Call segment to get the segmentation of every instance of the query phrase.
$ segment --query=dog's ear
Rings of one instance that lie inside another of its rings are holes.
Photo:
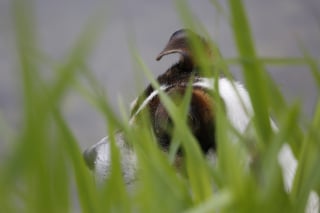
[[[164,49],[159,54],[156,59],[157,61],[161,60],[162,57],[166,55],[176,53],[180,54],[180,61],[178,62],[188,65],[193,65],[193,58],[191,52],[190,43],[189,41],[192,36],[196,37],[194,36],[200,37],[196,35],[196,34],[189,30],[183,29],[181,29],[173,33]]]
[[[183,65],[184,65],[185,68],[193,68],[197,63],[195,56],[194,58],[193,50],[193,46],[192,46],[190,41],[195,42],[195,44],[200,45],[203,50],[207,52],[208,56],[211,56],[212,52],[211,54],[210,46],[206,40],[199,35],[188,29],[181,29],[172,34],[166,46],[165,47],[156,58],[156,60],[160,61],[162,57],[166,55],[176,53],[180,54],[180,58],[179,63]]]

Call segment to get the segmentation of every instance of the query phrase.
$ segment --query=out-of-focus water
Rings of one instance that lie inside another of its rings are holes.
[[[159,75],[178,58],[174,56],[166,57],[160,62],[155,62],[155,57],[162,49],[172,33],[183,26],[180,21],[172,1],[131,0],[105,1],[94,0],[90,1],[84,0],[35,0],[35,6],[39,45],[47,55],[56,60],[62,60],[89,19],[104,7],[106,12],[105,28],[89,60],[90,66],[96,76],[104,86],[115,109],[117,111],[120,97],[126,106],[147,83],[134,69],[128,46],[128,38],[134,38],[136,46],[142,57],[154,74]],[[259,54],[266,57],[294,57],[303,55],[299,49],[299,41],[305,46],[313,56],[320,58],[320,2],[316,0],[249,0],[245,1]],[[10,0],[0,0],[0,111],[2,116],[12,128],[19,125],[20,116],[19,107],[21,103],[18,92],[19,84],[16,59],[12,18]],[[71,92],[64,100],[64,113],[82,147],[88,146],[97,141],[106,134],[104,122],[97,111],[76,93]],[[304,113],[309,117],[312,113],[317,95],[316,87],[308,70],[305,66],[285,67],[269,66],[268,70],[279,84],[289,101],[300,100],[303,105]],[[194,13],[202,22],[219,46],[222,53],[225,57],[236,57],[236,51],[232,36],[227,19],[219,16],[209,1],[199,0],[201,1],[189,1]],[[239,77],[239,71],[234,69],[235,75]],[[1,140],[6,136],[0,136]]]

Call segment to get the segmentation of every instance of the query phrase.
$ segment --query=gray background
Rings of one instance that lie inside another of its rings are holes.
[[[105,23],[105,27],[89,60],[89,64],[95,75],[104,86],[114,108],[118,111],[118,100],[122,99],[126,106],[148,82],[142,76],[138,77],[133,68],[132,60],[128,48],[128,35],[134,36],[136,46],[142,57],[154,74],[159,75],[178,58],[174,56],[166,57],[161,61],[156,63],[155,57],[161,51],[171,34],[182,27],[173,2],[168,0],[157,1],[153,0],[115,0],[111,1],[87,0],[35,0],[35,6],[39,43],[44,52],[55,60],[62,60],[89,19],[99,10],[103,7],[107,13]],[[316,0],[245,0],[259,55],[266,57],[297,57],[301,56],[298,44],[300,40],[313,56],[320,58],[320,1]],[[18,83],[13,28],[10,0],[0,0],[0,116],[12,131],[19,125],[21,115],[19,109],[20,101],[18,91]],[[64,100],[64,113],[70,124],[82,148],[91,145],[106,134],[104,121],[96,110],[82,98],[74,92],[70,92]],[[301,100],[306,118],[311,116],[318,95],[313,81],[307,68],[303,66],[279,67],[272,66],[267,68],[279,85],[289,101]],[[215,9],[208,0],[189,1],[194,14],[202,21],[212,37],[218,44],[222,53],[226,57],[236,57],[236,51],[229,25],[225,18],[219,16]],[[9,133],[6,129],[2,127],[0,140],[5,141]],[[239,70],[234,69],[236,75],[240,80]]]

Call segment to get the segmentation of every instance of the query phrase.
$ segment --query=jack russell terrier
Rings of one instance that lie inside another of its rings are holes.
[[[197,62],[193,56],[191,46],[189,42],[191,37],[198,40],[198,43],[203,45],[204,49],[210,54],[209,46],[205,39],[189,30],[181,29],[172,34],[166,46],[156,59],[159,60],[166,55],[176,53],[180,54],[180,60],[156,79],[160,86],[158,91],[150,85],[143,92],[132,104],[130,125],[135,125],[135,119],[145,109],[149,110],[150,118],[153,130],[160,147],[164,150],[168,150],[171,138],[166,126],[170,125],[170,118],[160,100],[159,90],[163,90],[170,98],[177,94],[183,95],[185,92],[192,77],[192,91],[187,121],[190,128],[204,154],[214,152],[216,148],[215,135],[214,109],[211,105],[211,97],[207,91],[214,91],[215,79],[201,76],[198,70]],[[219,94],[223,102],[226,114],[231,124],[239,133],[244,134],[253,116],[253,111],[248,93],[244,86],[238,82],[230,80],[221,76],[218,80]],[[88,167],[94,171],[98,181],[102,181],[106,179],[110,171],[111,161],[110,144],[107,136],[101,140],[101,141],[84,151],[84,157]],[[134,182],[137,168],[137,158],[135,153],[131,146],[128,146],[126,141],[122,132],[115,133],[116,144],[119,149],[121,157],[121,166],[124,179],[127,184]],[[289,145],[285,144],[280,150],[278,156],[278,161],[283,173],[285,188],[290,191],[293,182],[294,176],[297,166],[297,161],[294,156]],[[318,212],[318,197],[313,191],[310,195],[306,212]],[[277,129],[271,120],[271,122],[274,130]]]

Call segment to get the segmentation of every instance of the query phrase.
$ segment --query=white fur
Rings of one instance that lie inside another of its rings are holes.
[[[314,191],[311,191],[309,195],[308,202],[307,201],[306,211],[304,212],[311,213],[318,213],[319,211],[319,204],[320,202],[318,194]]]
[[[144,101],[140,106],[136,112],[133,117],[137,116],[141,111],[142,110],[146,107],[151,100],[157,95],[158,95],[159,91],[158,90],[154,90]],[[165,90],[170,86],[164,85],[162,86],[160,86],[160,90],[164,91]],[[136,104],[135,102],[134,104]]]
[[[284,144],[279,153],[278,158],[279,163],[282,169],[283,174],[284,178],[284,183],[287,191],[290,191],[292,188],[294,178],[298,163],[292,152],[291,148],[288,144]],[[305,212],[310,213],[314,213],[319,212],[319,198],[318,194],[314,191],[311,191],[309,195],[308,201],[306,207]]]
[[[220,97],[222,98],[226,106],[227,116],[229,120],[236,130],[243,134],[251,120],[252,114],[252,108],[248,93],[244,88],[239,82],[231,81],[225,78],[220,78],[218,84],[218,88]],[[198,86],[209,89],[214,89],[214,80],[206,78],[199,78],[199,80],[192,85]]]
[[[284,183],[287,191],[291,190],[294,178],[295,172],[297,168],[298,163],[294,156],[290,147],[288,144],[284,144],[279,153],[278,157],[278,161],[282,169],[283,175],[285,177],[284,179]]]
[[[135,180],[135,175],[137,167],[137,159],[136,155],[132,149],[128,147],[128,146],[124,140],[123,135],[121,132],[115,134],[115,138],[117,147],[120,152],[121,160],[121,165],[123,177],[126,183],[129,184]],[[97,181],[101,183],[107,178],[110,172],[111,168],[111,151],[109,139],[108,137],[105,137],[99,141],[94,147],[97,151],[97,157],[95,161],[95,170]]]

